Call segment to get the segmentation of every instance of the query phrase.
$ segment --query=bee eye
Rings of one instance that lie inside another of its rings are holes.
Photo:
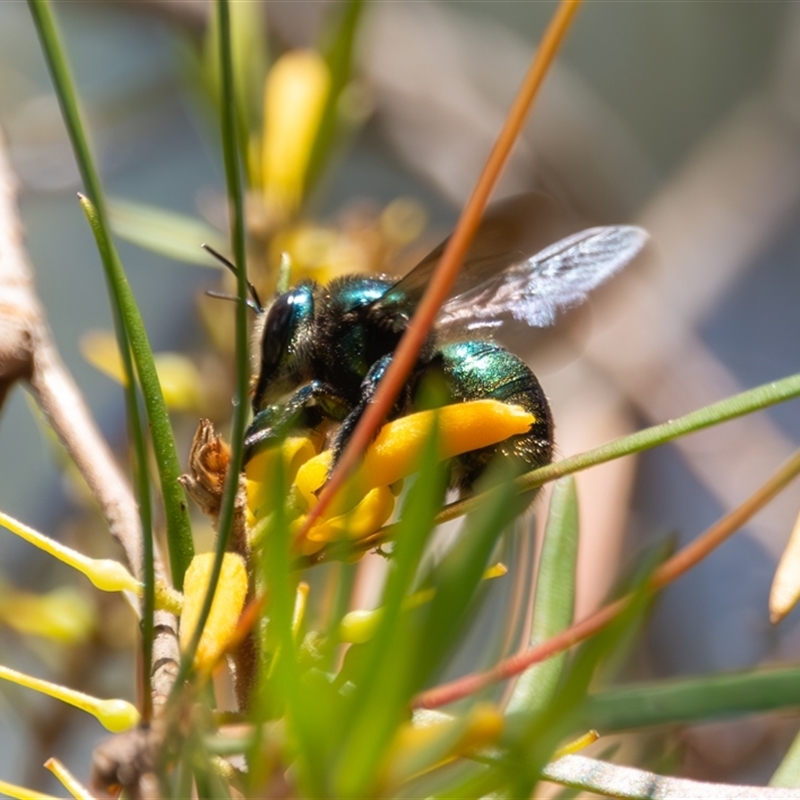
[[[262,347],[261,372],[270,372],[277,368],[288,342],[293,325],[292,320],[293,310],[293,294],[284,294],[276,300],[270,309],[264,326],[261,343]]]
[[[299,360],[297,344],[302,332],[311,323],[314,313],[313,293],[310,286],[301,286],[277,298],[267,313],[261,340],[261,357],[260,370],[253,398],[253,406],[256,411],[260,410],[271,389],[279,391],[282,382],[287,376],[302,373],[303,367]]]

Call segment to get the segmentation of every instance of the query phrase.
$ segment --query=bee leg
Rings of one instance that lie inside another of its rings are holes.
[[[493,342],[463,341],[441,345],[436,358],[454,402],[489,398],[522,407],[533,415],[535,420],[527,433],[515,436],[497,444],[466,453],[452,460],[451,486],[458,489],[462,495],[469,493],[474,483],[497,453],[518,462],[522,470],[534,469],[551,462],[553,447],[553,420],[546,397],[536,377],[527,365],[517,357]]]
[[[277,443],[293,430],[312,430],[320,425],[324,419],[340,420],[346,417],[352,406],[329,385],[320,381],[313,381],[294,392],[285,403],[267,406],[256,413],[245,434],[245,463],[259,450],[270,447]]]
[[[359,402],[344,418],[336,433],[332,443],[333,457],[330,470],[332,472],[339,458],[357,425],[375,394],[381,380],[387,371],[392,358],[391,352],[377,360],[368,371],[361,384],[360,390],[361,398]],[[403,412],[410,404],[410,391],[408,385],[402,390],[395,403],[389,418],[395,417]]]

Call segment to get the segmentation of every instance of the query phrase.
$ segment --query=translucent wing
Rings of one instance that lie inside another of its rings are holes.
[[[536,327],[551,325],[558,311],[581,303],[589,292],[634,258],[649,237],[642,229],[629,226],[595,228],[575,233],[578,225],[561,207],[545,195],[530,192],[495,203],[486,210],[460,272],[437,320],[439,327],[457,328],[465,332],[496,327],[510,316]],[[373,304],[372,312],[400,331],[407,324],[422,296],[447,244],[445,240]]]
[[[578,227],[576,220],[568,216],[561,207],[545,195],[531,193],[513,197],[491,205],[486,211],[467,254],[462,268],[450,293],[451,299],[496,278],[510,268],[526,261],[552,242],[575,231]],[[386,321],[391,321],[400,329],[404,327],[420,300],[447,244],[446,239],[373,305],[373,311]]]
[[[535,327],[543,327],[552,324],[558,311],[572,307],[583,302],[590,291],[601,284],[633,259],[645,245],[649,235],[642,229],[632,226],[608,226],[588,229],[567,237],[524,260],[520,260],[446,302],[437,321],[440,327],[454,327],[467,331],[497,327],[507,315]]]

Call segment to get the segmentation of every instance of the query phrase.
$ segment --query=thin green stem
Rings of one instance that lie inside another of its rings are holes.
[[[60,42],[52,12],[47,0],[28,0],[39,36],[88,196],[96,210],[93,231],[103,243],[101,252],[113,310],[126,332],[118,342],[124,360],[128,351],[132,352],[148,418],[164,501],[167,533],[173,582],[178,589],[182,588],[184,573],[194,553],[186,496],[178,480],[181,470],[168,415],[144,325],[111,237],[102,186],[91,153],[73,81]],[[144,530],[145,546],[151,555],[145,566],[145,580],[152,586],[148,592],[152,598],[153,575],[152,543],[148,543],[151,533]],[[132,392],[136,384],[132,370],[126,377]]]
[[[99,245],[108,283],[116,332],[126,378],[125,396],[129,431],[134,450],[134,482],[139,505],[143,544],[143,565],[131,564],[132,569],[140,574],[144,582],[142,648],[142,688],[149,685],[154,633],[153,618],[155,603],[155,583],[152,534],[152,513],[144,434],[139,411],[131,352],[130,327],[127,318],[129,309],[125,308],[118,285],[126,282],[113,246],[103,214],[93,213],[89,220]],[[52,13],[46,0],[31,0],[29,5],[58,98],[85,186],[96,207],[103,209],[103,192],[84,130],[77,96]],[[150,692],[144,689],[141,700],[144,719],[148,719],[152,711]],[[84,203],[84,210],[88,212],[90,204]]]
[[[227,0],[217,0],[221,79],[221,103],[220,107],[223,151],[229,204],[232,212],[232,227],[231,234],[236,270],[238,301],[236,305],[235,341],[237,376],[231,434],[231,456],[221,502],[215,557],[208,588],[193,636],[183,655],[175,686],[177,691],[189,671],[212,605],[232,527],[235,502],[243,460],[243,441],[248,410],[247,403],[248,394],[247,281],[244,204],[237,132],[237,120],[231,44],[230,10]]]
[[[767,711],[800,705],[800,668],[760,668],[744,672],[715,674],[705,676],[665,680],[606,690],[590,696],[587,704],[580,712],[579,726],[596,728],[606,733],[645,726],[704,721],[740,714]]]
[[[117,338],[126,378],[124,389],[130,438],[134,448],[134,480],[139,509],[142,531],[142,565],[131,565],[135,572],[140,571],[143,584],[142,607],[142,687],[149,686],[154,634],[155,589],[154,550],[152,527],[152,502],[145,440],[136,388],[133,378],[134,370],[127,328],[123,320],[123,310],[115,308],[114,319]],[[103,263],[115,260],[109,248],[109,241],[103,234],[95,207],[87,197],[79,194],[79,200],[94,235]],[[152,712],[150,691],[142,691],[143,719],[148,720]]]

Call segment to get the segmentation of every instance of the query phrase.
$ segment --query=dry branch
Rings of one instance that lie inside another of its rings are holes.
[[[136,501],[129,485],[97,427],[78,388],[59,356],[41,304],[36,294],[32,270],[24,247],[16,200],[17,182],[9,161],[4,138],[0,131],[0,407],[16,381],[24,381],[42,412],[81,472],[109,525],[110,531],[122,547],[129,566],[138,578],[142,576],[142,538]],[[165,612],[158,612],[153,657],[153,693],[157,706],[172,688],[178,654],[176,618]],[[164,580],[163,563],[156,554],[156,573]]]

